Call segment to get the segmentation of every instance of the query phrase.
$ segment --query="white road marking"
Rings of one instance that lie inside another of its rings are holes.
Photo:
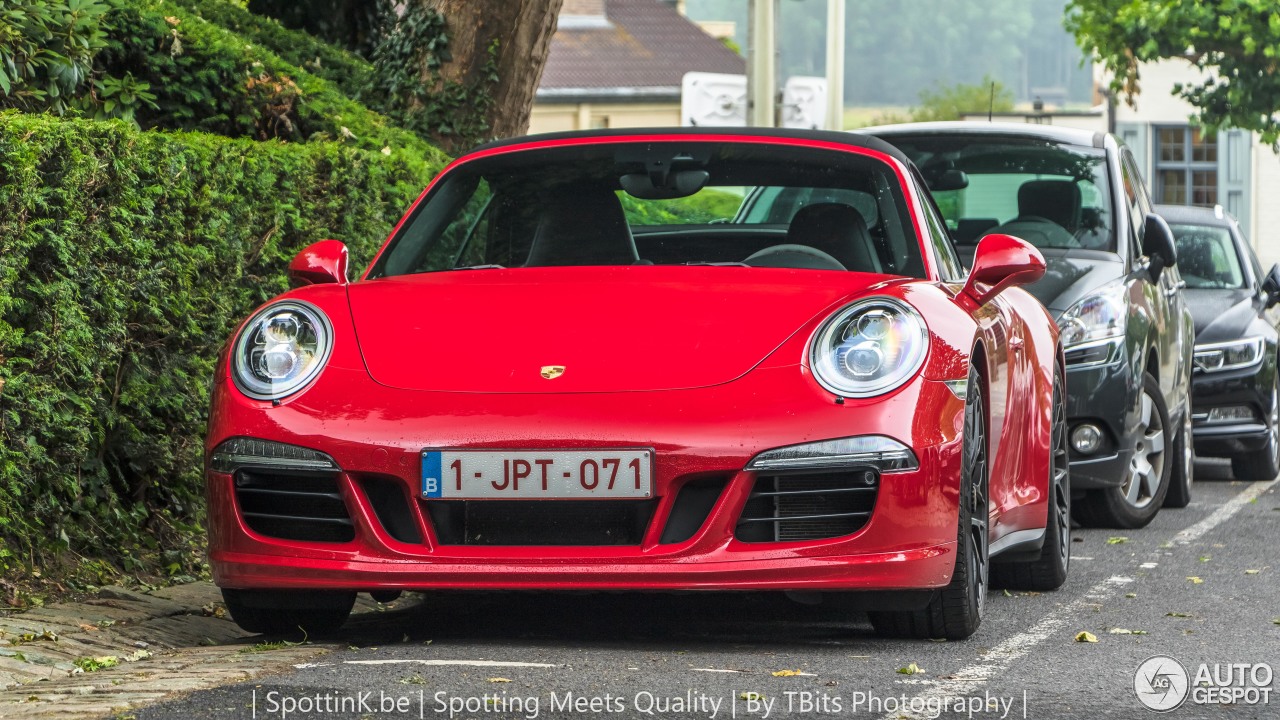
[[[699,668],[692,668],[689,670],[697,672],[720,673],[745,673],[748,672],[744,670],[732,669],[700,668]]]
[[[562,666],[557,664],[507,661],[472,660],[412,659],[385,659],[381,660],[349,660],[342,663],[352,665],[380,665],[411,664],[431,666],[455,666],[488,667],[535,668],[556,668]]]
[[[1244,506],[1280,482],[1280,477],[1266,483],[1257,483],[1230,499],[1202,521],[1176,534],[1173,540],[1180,545],[1186,545],[1197,540],[1216,527],[1230,518]]]
[[[1114,576],[1090,588],[1085,595],[1045,616],[1030,630],[1011,636],[987,653],[981,661],[966,667],[954,674],[955,679],[942,682],[930,689],[903,704],[903,709],[884,716],[884,720],[898,720],[902,718],[924,718],[928,715],[910,713],[909,706],[928,707],[930,698],[940,702],[943,698],[971,695],[992,678],[1004,673],[1017,661],[1062,628],[1080,612],[1108,600],[1122,587],[1133,582],[1133,578]],[[1182,545],[1186,545],[1200,538],[1230,518],[1244,506],[1279,482],[1278,478],[1266,483],[1257,483],[1232,498],[1203,520],[1175,535],[1173,540]]]

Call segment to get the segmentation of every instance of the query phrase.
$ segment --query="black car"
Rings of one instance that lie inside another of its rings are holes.
[[[896,146],[914,161],[930,190],[962,259],[969,262],[980,239],[993,232],[1017,236],[1039,247],[1049,267],[1041,281],[1027,287],[1052,312],[1062,331],[1067,377],[1074,517],[1084,525],[1132,528],[1147,525],[1162,505],[1182,507],[1190,501],[1192,465],[1190,377],[1193,322],[1183,300],[1173,238],[1165,221],[1153,212],[1147,189],[1129,150],[1113,135],[1036,125],[964,122],[907,124],[863,130]]]
[[[1280,472],[1280,424],[1278,418],[1277,336],[1280,325],[1280,265],[1274,265],[1265,276],[1236,219],[1218,207],[1214,209],[1157,205],[1156,211],[1168,221],[1175,237],[1186,298],[1195,322],[1193,390],[1193,427],[1195,451],[1200,455],[1231,458],[1234,476],[1244,480],[1270,480]]]

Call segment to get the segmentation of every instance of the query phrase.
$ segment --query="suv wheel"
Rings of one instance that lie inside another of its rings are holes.
[[[1133,454],[1125,479],[1119,486],[1088,491],[1075,504],[1075,517],[1082,525],[1094,527],[1109,527],[1129,529],[1144,527],[1152,521],[1162,505],[1168,491],[1172,463],[1168,461],[1168,438],[1170,426],[1167,409],[1158,381],[1146,372],[1142,392],[1140,396],[1138,432],[1131,438]]]

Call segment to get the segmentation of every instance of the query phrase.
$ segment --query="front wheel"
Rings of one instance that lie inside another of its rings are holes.
[[[1172,467],[1168,491],[1163,504],[1164,507],[1185,508],[1190,504],[1194,477],[1194,455],[1192,429],[1191,409],[1189,404],[1184,408],[1182,422],[1172,447]]]
[[[992,582],[993,587],[1033,591],[1045,591],[1058,589],[1067,579],[1071,549],[1071,496],[1065,403],[1065,383],[1060,369],[1056,369],[1054,380],[1048,488],[1049,492],[1049,503],[1044,542],[1039,557],[1029,561],[994,562],[992,566]]]
[[[1139,404],[1139,426],[1132,439],[1132,457],[1123,482],[1120,486],[1088,491],[1075,504],[1075,517],[1083,525],[1091,527],[1107,527],[1131,529],[1144,527],[1153,520],[1163,503],[1168,490],[1172,464],[1167,461],[1167,440],[1170,423],[1166,404],[1158,382],[1152,375],[1146,372]]]
[[[971,366],[968,381],[968,393],[964,413],[956,562],[950,584],[936,594],[926,608],[916,611],[880,611],[868,613],[873,628],[880,636],[925,639],[942,638],[956,640],[968,638],[980,625],[988,588],[989,558],[988,443],[981,377]]]
[[[291,634],[320,635],[332,632],[341,627],[348,617],[356,599],[355,592],[332,591],[236,590],[223,588],[222,595],[226,606],[236,624],[248,632],[275,635]]]
[[[1280,368],[1273,376],[1271,395],[1271,404],[1267,418],[1268,426],[1267,445],[1258,451],[1236,455],[1231,458],[1233,475],[1239,480],[1260,481],[1272,480],[1280,473],[1280,416],[1280,391],[1276,388],[1280,383]]]

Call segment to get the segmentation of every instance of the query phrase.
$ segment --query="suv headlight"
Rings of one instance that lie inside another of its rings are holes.
[[[296,392],[319,374],[329,357],[333,343],[332,327],[323,312],[311,304],[293,300],[288,300],[273,304],[261,310],[246,323],[235,343],[232,355],[232,378],[241,392],[254,399],[275,400]]]
[[[1199,345],[1194,346],[1193,361],[1196,369],[1206,372],[1217,372],[1247,368],[1260,362],[1263,356],[1264,340],[1259,337],[1234,341]]]
[[[1126,331],[1127,315],[1126,300],[1127,288],[1125,284],[1119,283],[1098,290],[1076,303],[1059,317],[1057,323],[1061,331],[1061,339],[1064,349],[1083,344],[1124,337]]]
[[[916,311],[905,303],[891,298],[879,297],[856,302],[840,310],[825,321],[812,340],[810,352],[811,366],[818,382],[826,389],[841,397],[867,397],[882,394],[899,386],[915,374],[923,363],[928,345],[928,334],[924,321]]]

